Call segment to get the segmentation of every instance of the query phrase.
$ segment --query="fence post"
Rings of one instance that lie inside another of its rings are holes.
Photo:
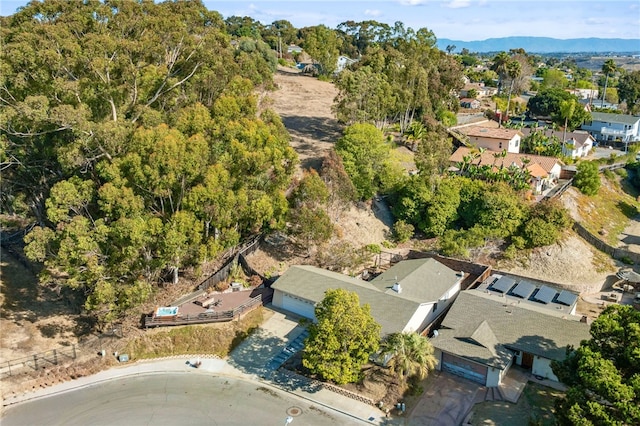
[[[35,354],[33,355],[34,363],[34,369],[36,370],[38,369],[37,362],[37,355]]]
[[[75,344],[72,345],[73,353],[73,359],[76,359],[76,348]]]
[[[57,357],[57,353],[56,349],[53,349],[54,364],[57,365],[58,363]]]
[[[7,363],[9,372],[9,376],[12,376],[11,368],[11,364],[9,360]]]

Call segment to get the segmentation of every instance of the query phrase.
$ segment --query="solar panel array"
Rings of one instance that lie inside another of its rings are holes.
[[[557,302],[568,306],[572,306],[577,300],[578,296],[577,295],[566,290],[562,290],[559,295],[557,299]]]
[[[528,299],[534,291],[536,287],[535,285],[529,282],[523,280],[518,283],[518,285],[512,290],[512,294],[519,297],[523,299]]]
[[[537,293],[533,296],[534,300],[547,304],[551,302],[557,293],[556,290],[545,285],[541,286]]]
[[[502,276],[495,282],[491,286],[493,290],[498,291],[504,294],[505,294],[514,286],[516,282],[514,279],[504,276]]]

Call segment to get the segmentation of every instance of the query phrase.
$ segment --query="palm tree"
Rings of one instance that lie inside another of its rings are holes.
[[[522,69],[521,64],[515,60],[511,60],[507,65],[507,74],[511,80],[508,98],[506,111],[508,116],[509,112],[510,102],[512,94],[513,88],[514,83],[516,78],[520,76]],[[501,123],[504,117],[502,115],[500,121]]]
[[[576,101],[572,99],[568,99],[570,100],[565,100],[560,102],[560,116],[565,120],[563,133],[562,146],[562,155],[566,155],[565,152],[565,145],[567,128],[569,120],[573,117],[576,107]]]
[[[500,95],[502,90],[503,80],[507,73],[507,66],[511,60],[510,56],[504,51],[498,54],[494,57],[493,62],[491,69],[497,73],[499,78],[498,83],[498,95]]]
[[[605,85],[602,97],[602,107],[604,104],[607,88],[609,75],[615,72],[617,68],[616,64],[615,64],[614,60],[610,59],[606,61],[605,61],[602,67],[602,71],[605,75]]]
[[[436,365],[436,360],[433,354],[434,350],[433,347],[427,338],[416,333],[394,333],[389,335],[382,344],[382,353],[393,357],[388,361],[388,365],[394,373],[396,373],[401,380],[406,380],[409,376],[416,375],[422,380]]]

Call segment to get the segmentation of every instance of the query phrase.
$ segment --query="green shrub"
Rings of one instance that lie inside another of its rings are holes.
[[[577,167],[577,172],[574,178],[573,185],[580,190],[583,194],[592,196],[597,194],[601,185],[598,165],[596,163],[588,161],[581,161]]]
[[[381,253],[381,249],[380,245],[373,243],[375,244],[369,244],[365,246],[365,249],[369,252],[375,254],[379,254]]]
[[[605,169],[603,172],[603,174],[607,179],[611,181],[611,180],[615,180],[615,176],[614,172],[608,169]]]
[[[381,243],[381,244],[384,248],[391,249],[396,247],[396,246],[393,242],[386,240]]]
[[[525,223],[523,230],[523,236],[527,243],[527,246],[531,248],[544,246],[554,244],[558,239],[560,235],[557,228],[552,223],[546,222],[542,219],[538,218],[534,218]]]
[[[511,244],[504,250],[503,254],[503,258],[511,260],[515,259],[519,250],[514,244]]]
[[[628,173],[626,169],[624,168],[620,168],[615,170],[615,173],[622,178],[625,179],[628,177]]]
[[[394,225],[393,229],[394,239],[399,243],[403,243],[409,240],[413,236],[414,232],[414,227],[412,224],[408,223],[403,220],[398,220]]]

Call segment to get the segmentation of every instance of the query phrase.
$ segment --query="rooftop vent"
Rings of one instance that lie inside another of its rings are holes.
[[[393,285],[392,290],[398,293],[399,295],[402,291],[402,288],[400,284],[397,282]]]

